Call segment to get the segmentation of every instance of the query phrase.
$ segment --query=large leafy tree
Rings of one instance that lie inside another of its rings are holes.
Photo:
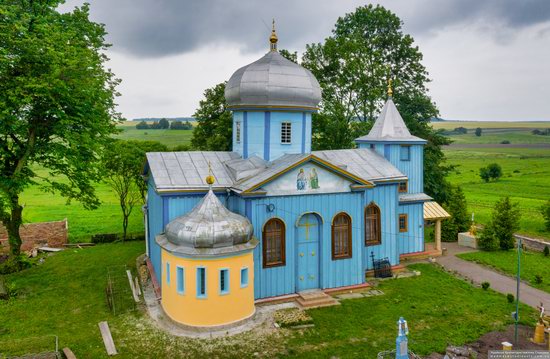
[[[384,104],[388,79],[394,79],[394,101],[411,132],[415,135],[428,140],[425,152],[425,191],[443,203],[447,200],[448,184],[444,178],[452,168],[444,165],[444,156],[440,147],[450,141],[430,126],[429,119],[438,115],[438,109],[428,95],[426,86],[429,81],[427,70],[421,63],[422,55],[412,37],[402,32],[402,21],[393,13],[380,6],[369,5],[361,7],[337,20],[331,36],[321,43],[307,45],[303,58],[302,65],[311,70],[319,81],[324,93],[320,111],[313,117],[313,148],[318,149],[350,148],[354,146],[353,140],[358,137],[367,133]]]
[[[204,99],[200,101],[199,107],[194,114],[197,124],[193,132],[193,136],[191,140],[191,146],[195,149],[200,150],[223,151],[229,151],[232,147],[232,117],[230,112],[226,110],[226,105],[224,93],[226,82],[223,82],[205,90],[204,95]]]
[[[21,240],[19,230],[22,220],[23,207],[20,202],[20,195],[28,186],[37,183],[45,190],[56,192],[68,198],[81,201],[86,208],[93,208],[99,205],[92,183],[101,179],[99,153],[115,131],[119,115],[115,110],[116,85],[118,81],[105,66],[107,59],[103,52],[107,47],[104,38],[106,34],[104,27],[89,20],[89,6],[85,5],[68,13],[61,14],[56,9],[61,0],[5,0],[0,3],[0,219],[7,229],[11,253],[17,256],[20,252]],[[38,167],[46,171],[36,171]]]

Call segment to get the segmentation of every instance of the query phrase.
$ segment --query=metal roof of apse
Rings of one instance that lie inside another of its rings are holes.
[[[225,98],[230,109],[253,107],[294,108],[316,110],[321,98],[321,89],[319,83],[310,71],[285,58],[276,51],[271,51],[258,60],[237,70],[230,78],[225,89]]]
[[[368,142],[393,141],[407,143],[425,143],[428,141],[412,135],[409,131],[405,123],[397,109],[391,97],[389,97],[384,106],[378,118],[367,136],[358,137],[355,141],[362,142]]]

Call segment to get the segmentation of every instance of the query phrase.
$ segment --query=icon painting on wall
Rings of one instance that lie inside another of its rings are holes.
[[[302,167],[297,175],[296,184],[298,191],[307,190],[314,190],[320,188],[318,176],[316,169],[312,168],[308,169],[307,175],[304,169]]]

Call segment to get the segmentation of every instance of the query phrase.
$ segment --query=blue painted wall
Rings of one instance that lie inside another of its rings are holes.
[[[150,178],[148,185],[147,203],[148,235],[147,239],[149,250],[149,256],[153,265],[157,279],[160,284],[161,276],[161,254],[160,249],[155,240],[156,235],[163,231],[163,198],[155,192],[152,178]]]
[[[381,220],[382,236],[380,245],[364,246],[364,233],[363,236],[363,244],[362,249],[364,270],[368,270],[373,269],[371,254],[373,252],[376,259],[388,258],[393,266],[399,264],[399,249],[397,245],[397,222],[398,188],[396,184],[390,184],[386,185],[379,185],[373,188],[367,189],[362,206],[362,210],[373,201],[380,209],[381,215]],[[363,219],[363,229],[364,227],[364,217]]]
[[[271,161],[276,159],[287,153],[311,153],[311,112],[269,111],[233,111],[233,150],[246,158],[256,156]],[[290,122],[292,127],[291,134],[291,144],[281,144],[281,126],[282,122]],[[236,122],[241,122],[241,141],[237,144],[236,137]]]
[[[408,177],[408,193],[423,193],[423,145],[419,144],[410,145],[410,160],[408,161],[401,160],[400,155],[401,145],[394,143],[373,143],[375,151],[386,158],[404,174]],[[371,148],[371,144],[362,142],[358,144],[359,148]]]
[[[363,283],[364,275],[361,255],[363,246],[362,223],[362,206],[364,192],[317,195],[285,196],[267,198],[245,199],[250,203],[249,207],[254,227],[254,234],[261,241],[254,253],[255,267],[255,297],[260,298],[287,294],[295,292],[297,276],[296,259],[296,234],[298,230],[296,225],[301,215],[315,210],[322,219],[320,231],[320,254],[320,282],[322,288],[336,287]],[[278,267],[264,269],[262,262],[262,246],[261,239],[263,226],[267,220],[276,217],[282,219],[286,225],[286,265]],[[341,211],[348,213],[352,218],[352,258],[336,260],[332,260],[331,243],[331,228],[332,218]],[[270,203],[275,206],[274,212],[268,212],[267,207]]]
[[[400,204],[398,207],[398,214],[408,214],[408,232],[399,232],[397,240],[399,247],[399,254],[411,253],[424,251],[424,230],[423,207],[423,203],[412,203],[408,204]],[[399,231],[398,226],[397,229]]]

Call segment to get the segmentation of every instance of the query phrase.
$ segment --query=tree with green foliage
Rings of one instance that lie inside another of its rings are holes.
[[[61,1],[6,0],[0,3],[0,218],[7,230],[11,254],[16,256],[20,254],[21,240],[19,229],[23,221],[23,206],[20,202],[20,194],[31,185],[36,184],[45,190],[58,193],[66,198],[78,200],[88,209],[96,208],[99,204],[92,182],[101,180],[100,151],[110,141],[120,117],[115,110],[116,86],[119,82],[106,66],[105,26],[89,21],[89,4],[62,14],[56,10]],[[37,165],[46,170],[46,176],[36,172]]]
[[[191,146],[197,150],[220,151],[230,151],[232,148],[232,117],[230,112],[226,110],[226,105],[224,93],[226,82],[218,84],[211,88],[205,90],[204,95],[204,99],[200,101],[199,106],[193,116],[197,122],[191,141]]]
[[[381,6],[366,5],[358,8],[353,12],[338,19],[330,37],[321,43],[307,45],[301,65],[309,69],[316,76],[324,92],[319,113],[313,115],[313,149],[328,149],[351,148],[355,146],[354,139],[368,133],[386,99],[387,79],[394,79],[394,100],[411,133],[428,141],[425,150],[425,191],[440,202],[446,202],[450,185],[444,178],[453,168],[444,164],[445,158],[440,146],[450,143],[449,139],[431,127],[428,120],[438,116],[438,110],[428,95],[427,84],[429,80],[427,71],[421,62],[422,55],[412,38],[402,32],[402,22],[395,14]]]
[[[540,209],[541,215],[543,216],[546,230],[549,231],[550,231],[550,200],[548,200]]]
[[[295,52],[291,52],[285,49],[280,49],[279,52],[283,57],[295,63],[298,63],[298,55],[296,51]]]
[[[521,215],[518,203],[512,203],[509,197],[505,197],[498,201],[497,201],[493,210],[492,217],[489,223],[484,229],[478,241],[481,248],[487,250],[494,250],[499,248],[504,250],[508,250],[514,248],[515,239],[514,234],[519,228],[519,222]]]
[[[135,141],[113,140],[106,148],[103,154],[104,178],[105,182],[111,187],[118,197],[123,217],[122,225],[123,229],[123,240],[127,239],[127,230],[130,216],[135,206],[144,203],[147,184],[142,177],[145,160],[145,154],[148,152],[163,152],[168,150],[166,146],[156,141]]]
[[[480,176],[485,182],[489,182],[491,179],[496,181],[501,178],[503,174],[502,169],[500,165],[496,163],[491,163],[493,164],[490,164],[486,167],[480,168]]]
[[[482,134],[482,128],[479,128],[479,127],[475,129],[475,136],[480,137]]]
[[[141,121],[136,125],[136,129],[141,129],[139,130],[145,129],[149,129],[149,126],[146,121]]]
[[[442,241],[451,242],[457,240],[458,233],[467,231],[469,229],[471,222],[468,214],[466,198],[460,186],[456,186],[451,188],[448,202],[444,206],[445,208],[451,216],[451,218],[447,219],[442,222]]]
[[[159,120],[158,125],[159,129],[169,129],[170,127],[170,122],[165,118],[163,118]]]

